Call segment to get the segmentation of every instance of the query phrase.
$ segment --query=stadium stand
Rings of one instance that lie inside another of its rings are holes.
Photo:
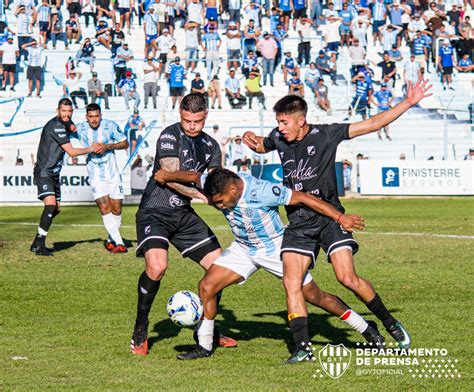
[[[413,108],[391,126],[392,141],[380,141],[375,134],[343,143],[338,151],[338,158],[354,161],[359,152],[371,158],[397,158],[404,153],[408,159],[463,159],[472,145],[471,117],[467,106],[473,102],[473,72],[454,72],[452,85],[456,90],[446,90],[431,63],[431,73],[424,73],[433,85],[433,96],[423,101],[421,107]],[[2,120],[0,126],[2,165],[13,164],[19,156],[29,165],[37,149],[41,128],[53,114],[58,100],[63,96],[63,85],[73,60],[75,70],[82,72],[79,87],[87,90],[87,82],[91,77],[90,65],[85,62],[76,63],[76,54],[82,45],[74,42],[69,44],[69,50],[65,49],[61,41],[54,50],[50,40],[42,58],[44,73],[42,84],[41,98],[28,97],[28,85],[26,77],[27,62],[18,60],[15,91],[10,91],[9,86],[0,93],[0,108]],[[228,76],[226,27],[229,23],[228,13],[222,13],[218,21],[218,32],[222,39],[222,44],[219,49],[219,68],[217,73],[222,91],[222,109],[210,109],[207,124],[209,131],[213,124],[219,124],[221,130],[232,137],[243,133],[247,129],[262,133],[267,132],[276,124],[271,108],[276,101],[288,92],[280,66],[275,67],[275,86],[268,85],[261,87],[266,99],[266,111],[255,99],[252,111],[245,105],[239,109],[232,109],[225,97],[224,86]],[[135,57],[127,63],[127,68],[132,71],[137,83],[137,92],[141,95],[140,114],[147,125],[154,121],[154,127],[145,143],[141,145],[139,154],[153,156],[155,143],[161,129],[178,120],[178,110],[172,109],[168,81],[163,77],[158,80],[159,91],[157,110],[150,104],[144,110],[143,101],[144,32],[135,14],[129,34],[124,28],[125,38]],[[332,85],[330,75],[323,76],[328,87],[332,110],[330,114],[318,108],[315,97],[309,88],[305,85],[305,95],[310,107],[309,119],[313,122],[340,122],[348,117],[348,109],[354,95],[354,87],[351,82],[350,69],[353,63],[347,47],[339,48],[337,63],[337,85]],[[116,95],[114,68],[110,50],[97,43],[95,26],[92,22],[86,28],[84,14],[79,18],[83,38],[91,38],[95,52],[94,69],[103,85],[110,85],[110,110],[104,110],[103,117],[117,121],[123,128],[134,109],[126,111],[123,98]],[[410,48],[403,39],[399,48],[403,59],[397,63],[397,79],[393,92],[395,103],[403,97],[403,64],[410,59]],[[310,58],[313,62],[321,49],[328,52],[325,48],[324,25],[322,29],[314,25],[309,33],[311,45]],[[282,52],[290,51],[293,58],[298,58],[300,24],[295,30],[290,23]],[[379,42],[374,44],[370,26],[367,32],[367,59],[375,63],[380,63],[383,48]],[[185,60],[185,30],[180,27],[181,21],[177,19],[173,34],[177,49],[176,54]],[[30,2],[19,0],[6,9],[2,17],[13,32],[17,32],[19,27],[15,11],[17,5]],[[200,73],[207,89],[209,82],[202,47],[199,52],[199,61],[195,70]],[[73,119],[77,122],[83,120],[85,113],[83,102],[79,99],[79,109],[75,110]],[[244,0],[240,30],[247,26],[250,14]],[[271,32],[272,18],[261,17],[261,32]],[[379,90],[378,82],[381,78],[380,67],[369,65],[374,71],[375,91]],[[189,92],[194,73],[188,72],[184,82],[185,92]],[[245,76],[237,68],[237,78],[240,82],[240,89],[244,92]],[[63,22],[69,19],[68,9],[64,3],[61,8]],[[444,156],[444,136],[446,126],[448,135],[448,154]],[[32,37],[39,38],[39,22],[33,26]],[[309,65],[303,64],[300,71],[300,79],[304,77]],[[472,10],[467,1],[463,17],[471,15]],[[20,97],[24,99],[11,124],[11,119],[18,107]],[[452,2],[447,0],[444,12],[448,13]],[[376,114],[377,110],[373,103],[371,113]],[[18,42],[18,35],[14,35],[14,44]],[[469,33],[472,46],[472,26]],[[27,133],[21,133],[36,128],[40,129]],[[361,118],[355,114],[350,120]],[[155,5],[159,10],[159,0]],[[439,44],[443,42],[442,35]]]

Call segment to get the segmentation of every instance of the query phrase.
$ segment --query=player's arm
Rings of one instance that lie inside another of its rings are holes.
[[[246,131],[243,136],[243,140],[244,144],[248,146],[249,148],[255,152],[260,153],[266,153],[268,152],[264,146],[264,137],[258,136],[253,132],[249,131]]]
[[[67,143],[61,145],[61,147],[69,156],[73,157],[99,151],[97,150],[99,145],[95,143],[90,146],[91,147],[83,148],[77,148],[73,147],[71,143],[67,141]]]
[[[168,186],[183,195],[192,198],[197,198],[202,200],[207,203],[207,199],[204,194],[203,194],[196,188],[188,186],[174,182],[168,182],[167,185]],[[160,165],[162,169],[171,172],[176,172],[179,170],[180,162],[179,158],[173,157],[160,158]]]
[[[363,230],[365,226],[365,221],[361,216],[349,214],[345,214],[339,211],[330,204],[320,199],[313,195],[306,193],[297,191],[293,191],[288,205],[293,205],[302,204],[315,211],[332,219],[342,226],[346,231],[352,232],[355,230]]]
[[[130,146],[127,140],[123,140],[119,142],[111,144],[99,144],[97,149],[95,152],[99,154],[103,154],[107,151],[118,150],[126,149]]]
[[[154,179],[158,182],[163,185],[172,182],[176,182],[191,185],[195,185],[201,187],[201,179],[202,173],[198,172],[190,171],[176,171],[172,172],[161,169],[156,171],[154,175]]]
[[[423,99],[432,95],[433,94],[428,92],[432,86],[427,80],[420,78],[414,87],[411,82],[408,82],[408,90],[407,97],[401,102],[391,109],[378,114],[366,120],[351,124],[349,127],[349,138],[353,138],[374,132],[384,127],[394,121],[408,110],[410,107],[415,105]]]

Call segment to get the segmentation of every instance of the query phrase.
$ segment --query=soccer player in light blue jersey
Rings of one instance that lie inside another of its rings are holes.
[[[246,173],[236,174],[229,170],[216,168],[206,178],[195,172],[170,172],[159,170],[155,175],[155,180],[162,184],[175,181],[200,185],[205,178],[204,192],[214,206],[223,212],[236,239],[211,266],[199,284],[199,293],[204,305],[204,318],[197,326],[198,347],[189,352],[178,355],[178,359],[182,360],[203,358],[212,355],[213,351],[212,341],[215,317],[217,313],[216,295],[221,290],[233,284],[244,282],[261,267],[282,280],[283,274],[283,266],[280,256],[280,251],[284,229],[278,210],[279,205],[291,205],[302,204],[337,221],[345,230],[364,229],[364,221],[360,216],[342,214],[329,204],[309,194],[291,190],[281,185],[258,179]],[[375,346],[383,346],[384,339],[378,332],[375,324],[367,322],[338,298],[328,293],[321,291],[307,271],[303,281],[303,291],[306,301],[338,316],[356,330]]]
[[[96,153],[90,153],[87,157],[87,169],[94,199],[101,213],[104,225],[109,235],[104,247],[112,253],[126,253],[127,249],[120,234],[119,229],[121,224],[122,202],[124,194],[120,172],[118,168],[114,151],[128,148],[129,144],[125,135],[114,121],[102,119],[100,106],[94,103],[86,107],[86,121],[77,125],[76,136],[84,147],[88,147],[97,142],[102,148]]]

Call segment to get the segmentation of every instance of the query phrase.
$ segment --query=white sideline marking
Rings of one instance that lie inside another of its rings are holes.
[[[439,238],[445,238],[468,239],[474,239],[474,236],[463,235],[447,234],[426,233],[418,232],[366,232],[368,231],[360,232],[360,231],[355,234],[370,235],[402,236],[430,237]],[[53,224],[54,227],[92,227],[103,228],[103,224]],[[31,222],[1,222],[0,220],[0,225],[23,226],[37,226],[38,223]],[[217,226],[212,228],[215,231],[230,231],[230,228],[227,226]],[[135,228],[135,225],[121,225],[121,228]]]

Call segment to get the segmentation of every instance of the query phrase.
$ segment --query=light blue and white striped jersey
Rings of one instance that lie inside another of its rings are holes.
[[[114,121],[102,119],[99,128],[95,130],[90,127],[86,120],[77,125],[76,136],[83,147],[90,147],[94,142],[108,144],[114,144],[126,140],[126,136]],[[112,179],[120,175],[117,164],[115,155],[113,149],[101,154],[88,153],[87,158],[87,168],[90,181],[97,180],[107,180]]]
[[[234,209],[222,210],[229,224],[237,242],[248,249],[249,255],[254,255],[258,253],[263,253],[267,255],[275,254],[276,248],[276,239],[284,234],[284,225],[279,215],[278,208],[281,205],[288,205],[292,195],[292,190],[281,185],[258,179],[246,173],[240,173],[237,174],[244,182],[244,187],[242,195]]]
[[[202,36],[202,39],[205,44],[207,51],[214,52],[219,51],[218,44],[221,39],[217,32],[216,34],[215,32],[213,33],[207,33]]]
[[[40,6],[39,6],[37,10],[38,16],[38,20],[41,22],[49,22],[50,20],[51,10],[48,6],[42,5]]]
[[[145,34],[149,35],[153,35],[158,34],[157,24],[158,22],[158,17],[154,14],[150,13],[146,13],[144,17],[144,22],[146,22],[146,25]]]

